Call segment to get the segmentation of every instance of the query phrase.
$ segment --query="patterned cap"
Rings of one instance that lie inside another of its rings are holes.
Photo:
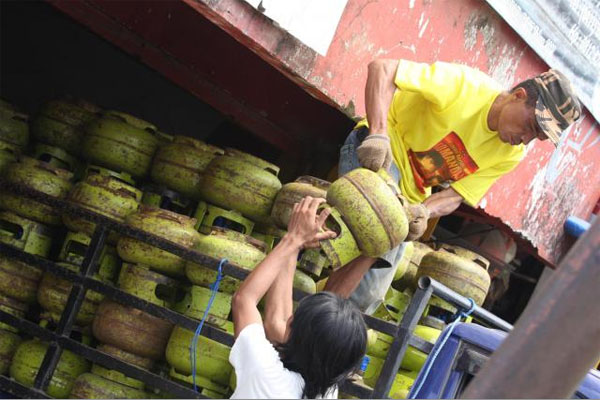
[[[537,122],[541,129],[554,144],[558,145],[562,132],[566,129],[574,122],[578,120],[581,114],[581,107],[578,99],[574,92],[569,80],[560,72],[554,69],[552,69],[533,78],[538,90],[539,96],[537,100],[535,113]]]

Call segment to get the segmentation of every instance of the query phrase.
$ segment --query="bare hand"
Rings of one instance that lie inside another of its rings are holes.
[[[325,209],[317,216],[318,206],[326,201],[322,198],[314,198],[307,196],[298,203],[295,204],[293,210],[288,226],[288,235],[303,248],[317,247],[320,240],[330,239],[336,236],[335,232],[324,229],[324,223],[330,214],[330,209]]]

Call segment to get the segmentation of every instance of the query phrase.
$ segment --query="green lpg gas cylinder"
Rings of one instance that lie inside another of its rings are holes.
[[[72,173],[66,170],[55,168],[46,163],[34,159],[29,157],[22,157],[20,161],[11,164],[6,167],[4,177],[7,182],[42,192],[50,196],[61,199],[65,197],[71,188]],[[60,214],[58,210],[27,197],[3,191],[0,195],[0,207],[6,210],[12,211],[24,217],[29,218],[42,223],[52,225],[59,225],[61,222]]]
[[[50,100],[42,106],[39,113],[31,122],[31,130],[33,135],[37,141],[53,146],[59,147],[73,154],[79,154],[84,134],[84,132],[81,126],[97,117],[96,111],[85,107],[81,107],[76,100],[71,99]]]
[[[249,162],[247,157],[232,154],[226,151],[226,155],[214,158],[205,169],[202,181],[199,187],[201,198],[222,208],[239,211],[245,216],[255,221],[265,221],[269,218],[274,199],[281,187],[281,183],[273,172],[277,167],[267,162],[268,166],[260,166],[256,163]]]
[[[210,300],[213,292],[208,288],[193,285],[186,291],[186,295],[179,303],[174,306],[174,310],[187,316],[194,319],[201,320]],[[232,298],[230,294],[217,292],[206,318],[206,323],[224,328],[227,323],[227,317],[230,315]]]
[[[308,275],[301,271],[297,270],[294,272],[293,287],[302,291],[309,294],[313,294],[316,293],[316,284],[314,280]]]
[[[217,259],[227,258],[228,262],[239,267],[247,270],[251,270],[259,263],[263,260],[266,255],[266,251],[265,244],[249,236],[230,230],[219,228],[213,228],[210,234],[202,237],[201,238],[195,248],[199,252],[204,255]],[[209,267],[187,261],[186,268],[186,275],[191,282],[197,285],[208,287],[214,282],[217,276],[217,272]],[[219,291],[226,293],[233,294],[239,286],[240,281],[229,276],[224,276],[219,287]]]
[[[428,276],[440,282],[452,290],[468,298],[473,298],[477,305],[482,306],[490,286],[491,279],[487,271],[489,265],[489,261],[475,253],[457,246],[443,244],[439,250],[430,252],[423,256],[417,272],[417,279],[423,276]]]
[[[315,249],[307,249],[303,251],[298,262],[298,269],[304,271],[315,279],[319,279],[324,268],[328,268],[331,264],[325,253],[319,248]]]
[[[72,288],[72,283],[67,280],[59,278],[50,272],[46,272],[40,282],[37,294],[37,299],[39,303],[46,312],[41,317],[58,323],[66,304]],[[85,297],[80,310],[76,317],[76,323],[81,326],[86,326],[92,323],[97,309],[104,296],[101,294],[91,290],[87,290]],[[79,271],[79,266],[63,262],[59,262],[57,265],[75,272]],[[102,271],[102,265],[99,271],[95,278],[103,281],[108,284],[110,281],[101,278],[101,275],[107,275],[107,271]]]
[[[104,216],[123,223],[126,217],[137,210],[142,195],[141,191],[117,178],[101,174],[94,174],[88,176],[83,180],[74,185],[73,189],[69,192],[67,199],[71,202]],[[65,213],[63,216],[63,222],[71,231],[79,231],[91,236],[95,228],[95,224],[82,218],[76,217]],[[112,242],[117,238],[114,233],[111,238],[109,234],[109,241]]]
[[[392,189],[381,176],[374,172],[364,168],[359,168],[349,172],[332,183],[327,193],[327,202],[338,210],[352,233],[363,255],[377,257],[402,243],[408,234],[408,221],[402,204]]]
[[[157,183],[162,184],[173,190],[177,191],[188,197],[199,199],[199,187],[203,171],[212,159],[218,155],[224,154],[223,150],[208,146],[203,142],[199,140],[184,136],[176,136],[171,143],[159,148],[154,158],[151,173],[152,180]]]
[[[326,227],[336,233],[336,237],[332,239],[320,240],[321,249],[326,256],[329,264],[332,268],[337,269],[347,264],[351,261],[360,256],[361,252],[355,239],[350,230],[344,221],[339,211],[327,204],[322,204],[319,209],[329,208],[331,213],[325,222]]]
[[[91,242],[91,237],[81,232],[68,232],[66,235],[58,257],[59,261],[79,266],[81,266],[85,258],[86,253]],[[112,281],[116,277],[120,267],[121,262],[117,254],[115,247],[106,244],[101,251],[98,263],[99,263],[98,274],[103,279]]]
[[[276,176],[278,176],[280,169],[279,167],[269,162],[251,154],[247,153],[231,147],[226,147],[224,152],[228,155],[241,159],[266,171],[267,171]]]
[[[15,247],[25,252],[43,257],[48,257],[52,243],[53,232],[50,228],[40,223],[22,217],[12,212],[6,211],[0,211],[0,241]]]
[[[195,216],[197,218],[198,222],[196,226],[201,233],[208,235],[213,227],[220,227],[236,231],[246,235],[251,235],[254,229],[255,223],[249,219],[242,216],[242,214],[234,210],[226,210],[222,208],[201,202],[198,205]]]
[[[157,305],[169,308],[175,303],[180,290],[180,282],[150,270],[147,266],[140,264],[123,263],[119,276],[118,287],[123,291]]]
[[[54,167],[67,170],[71,172],[75,175],[76,179],[80,177],[81,173],[81,163],[74,157],[61,148],[41,143],[37,143],[34,148],[32,156],[36,159],[45,162]]]
[[[18,148],[23,149],[29,144],[29,127],[28,123],[29,117],[25,114],[19,112],[14,109],[0,108],[0,141],[2,141],[18,147]]]
[[[400,279],[407,273],[412,256],[414,252],[414,242],[410,241],[411,242],[406,242],[404,251],[401,258],[398,262],[398,264],[393,280],[396,281]]]
[[[158,208],[153,208],[142,205],[137,212],[126,217],[126,224],[130,226],[158,236],[185,247],[190,248],[194,246],[200,238],[200,234],[194,229],[196,219]],[[178,256],[144,242],[125,236],[121,236],[117,245],[117,250],[121,258],[132,263],[142,263],[159,272],[177,276],[184,274],[185,261]]]
[[[385,297],[382,302],[372,313],[372,316],[389,322],[399,322],[402,318],[412,297],[402,292],[396,290],[390,287],[386,293]],[[371,310],[366,310],[367,315],[371,313]]]
[[[195,202],[179,193],[158,185],[147,184],[142,187],[143,195],[142,204],[152,207],[159,208],[175,212],[182,215],[193,216],[196,206]],[[201,221],[197,221],[198,224]]]
[[[427,357],[427,354],[420,351],[412,346],[408,346],[407,351],[401,363],[401,368],[412,371],[419,371],[422,367]],[[374,345],[368,346],[367,351],[367,355],[384,360],[393,340],[394,339],[390,336],[377,331],[377,340]],[[417,325],[414,331],[414,335],[434,345],[441,333],[441,330],[421,325]]]
[[[390,399],[405,399],[407,396],[418,374],[418,371],[408,371],[401,368],[396,375],[393,382],[388,395]],[[384,360],[374,357],[370,357],[370,361],[366,371],[365,372],[363,379],[366,384],[371,387],[375,386],[383,365]]]
[[[4,295],[12,298],[20,302],[29,303],[34,303],[36,299],[36,295],[39,281],[42,277],[43,272],[39,269],[19,261],[0,255],[0,293]]]
[[[165,348],[173,325],[169,322],[153,316],[135,308],[126,306],[104,299],[98,308],[92,326],[93,335],[101,342],[110,345],[139,356],[155,360],[163,357]]]
[[[0,329],[0,374],[4,375],[8,370],[11,363],[16,350],[21,342],[21,338],[15,333],[4,329]]]
[[[149,171],[152,158],[158,146],[158,140],[156,136],[156,129],[153,125],[123,113],[113,112],[107,112],[101,117],[90,122],[85,125],[86,132],[82,146],[82,156],[91,162],[114,170],[126,172],[137,178],[145,176]]]
[[[196,350],[196,374],[226,387],[229,383],[232,367],[229,361],[230,347],[212,340],[204,336],[199,335]],[[170,337],[165,354],[167,362],[172,366],[176,373],[191,378],[192,372],[192,366],[190,358],[190,346],[194,337],[194,332],[183,328],[179,326],[175,326]]]
[[[48,344],[37,340],[29,340],[31,341],[22,342],[17,349],[10,367],[10,376],[18,382],[25,386],[32,387],[36,376],[48,348]],[[67,350],[63,350],[56,368],[46,391],[48,395],[57,398],[68,398],[75,380],[81,374],[89,370],[89,364],[84,358],[73,353]]]
[[[255,238],[265,243],[267,248],[267,253],[269,253],[279,242],[285,235],[288,232],[272,224],[262,223],[257,223],[251,235]]]
[[[414,241],[412,242],[408,242],[413,244],[413,250],[405,273],[398,279],[395,278],[393,284],[394,288],[402,291],[406,289],[415,290],[417,285],[417,271],[420,263],[424,255],[434,250],[430,247],[418,241]]]
[[[304,197],[309,196],[315,198],[326,198],[327,191],[332,183],[312,176],[301,176],[293,182],[284,185],[278,193],[275,199],[271,212],[271,216],[276,224],[282,229],[286,229],[290,219],[294,204],[299,203]]]

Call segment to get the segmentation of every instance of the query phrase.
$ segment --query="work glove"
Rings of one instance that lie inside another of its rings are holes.
[[[388,170],[392,161],[392,154],[389,136],[386,134],[370,134],[364,139],[362,143],[357,149],[357,153],[360,164],[364,167],[376,172],[377,171],[382,168]]]
[[[421,203],[417,204],[410,204],[406,198],[403,195],[399,194],[397,196],[404,208],[406,213],[409,224],[409,231],[405,241],[414,241],[421,237],[425,232],[427,228],[427,223],[430,216],[430,213],[427,207]]]

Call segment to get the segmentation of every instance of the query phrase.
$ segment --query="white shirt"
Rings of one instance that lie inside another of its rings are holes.
[[[258,398],[271,399],[300,399],[303,391],[304,381],[301,375],[285,368],[276,350],[266,337],[263,325],[256,323],[247,326],[241,331],[230,352],[229,360],[235,369],[237,386],[231,398],[237,398],[254,399]],[[338,394],[337,388],[327,391],[325,398],[330,399],[336,399]]]

